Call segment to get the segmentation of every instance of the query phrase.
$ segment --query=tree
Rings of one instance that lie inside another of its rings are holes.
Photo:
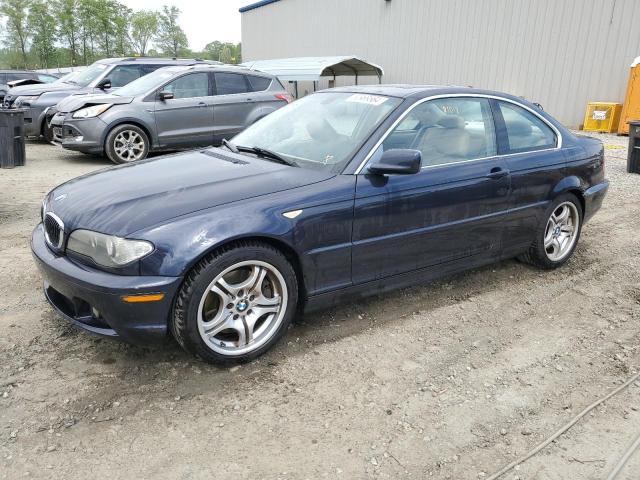
[[[27,45],[30,34],[28,21],[28,10],[32,0],[0,0],[0,16],[6,17],[6,24],[7,36],[12,46],[20,51],[25,69],[28,63],[27,50]]]
[[[226,42],[214,41],[206,45],[204,49],[204,56],[209,59],[216,60],[226,63],[241,63],[241,45]]]
[[[186,35],[182,29],[178,24],[178,17],[181,12],[177,7],[173,6],[169,7],[165,5],[162,12],[159,15],[158,34],[155,40],[158,47],[165,53],[177,58],[181,52],[188,49],[188,43]]]
[[[58,20],[58,33],[64,40],[68,49],[72,66],[78,65],[78,51],[80,39],[79,30],[79,22],[77,16],[79,4],[77,0],[56,0],[53,8],[55,16]]]
[[[47,68],[54,63],[56,56],[56,49],[55,45],[57,21],[52,12],[52,8],[50,4],[44,0],[35,0],[30,9],[28,16],[28,22],[29,28],[32,33],[32,46],[31,51],[36,54],[41,67]]]
[[[145,56],[149,47],[151,40],[156,36],[158,29],[158,13],[150,10],[141,10],[133,14],[131,18],[131,41],[133,49],[139,56]]]

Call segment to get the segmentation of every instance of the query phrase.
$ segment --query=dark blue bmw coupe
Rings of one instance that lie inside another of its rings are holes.
[[[307,96],[257,122],[221,147],[167,156],[112,168],[72,180],[52,190],[43,201],[42,220],[33,233],[31,247],[44,279],[46,297],[55,309],[76,325],[96,333],[140,343],[165,336],[169,330],[184,348],[210,362],[246,361],[263,353],[281,338],[294,317],[302,311],[421,282],[514,256],[545,270],[563,265],[574,252],[583,224],[599,209],[609,185],[605,179],[603,146],[598,140],[575,136],[538,107],[512,95],[466,88],[419,86],[374,86],[331,89]]]

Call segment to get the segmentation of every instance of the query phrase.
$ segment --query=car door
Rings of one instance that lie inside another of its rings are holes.
[[[352,277],[355,284],[477,256],[494,257],[500,256],[503,217],[508,208],[510,177],[503,159],[498,157],[494,124],[489,102],[486,98],[464,97],[450,97],[430,100],[416,105],[384,139],[374,152],[369,162],[373,161],[386,150],[394,148],[418,149],[422,154],[422,168],[418,174],[378,176],[367,173],[366,166],[357,177],[354,213]]]
[[[246,128],[248,119],[251,112],[254,107],[254,100],[255,94],[251,92],[251,88],[244,74],[232,72],[214,72],[215,81],[214,124],[214,140],[218,143],[224,138],[229,139]]]
[[[518,251],[531,244],[540,225],[544,213],[552,197],[552,190],[565,175],[566,153],[560,147],[559,132],[536,112],[508,100],[492,100],[492,105],[495,116],[499,153],[503,155],[511,176],[512,190],[510,200],[510,213],[504,230],[505,248]]]
[[[155,116],[158,140],[161,147],[193,147],[211,145],[213,140],[213,131],[212,127],[213,119],[213,101],[209,74],[205,72],[190,72],[173,80],[159,90],[172,93],[175,98],[163,100],[158,97],[155,102]]]

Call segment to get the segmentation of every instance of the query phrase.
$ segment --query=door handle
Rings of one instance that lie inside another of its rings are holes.
[[[509,170],[501,168],[502,167],[495,167],[490,170],[490,171],[486,176],[487,178],[492,179],[500,179],[510,174]]]
[[[252,98],[248,98],[247,97],[246,102],[250,102],[254,100]]]
[[[208,105],[204,102],[199,102],[198,105],[198,107],[205,107]]]

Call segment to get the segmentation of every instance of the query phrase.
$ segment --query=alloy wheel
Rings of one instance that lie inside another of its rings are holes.
[[[113,147],[116,154],[123,162],[129,162],[138,160],[143,157],[145,150],[145,141],[139,133],[133,130],[124,130],[117,134],[114,140]]]
[[[259,348],[273,336],[282,322],[286,312],[288,297],[287,287],[283,276],[274,266],[262,261],[243,261],[228,267],[211,282],[200,300],[197,319],[200,336],[208,347],[217,353],[229,356],[243,355]]]
[[[574,203],[568,201],[560,204],[553,211],[548,220],[545,231],[544,242],[544,246],[547,257],[552,261],[557,262],[563,260],[571,251],[577,239],[577,235],[579,227],[580,218],[578,210]]]

